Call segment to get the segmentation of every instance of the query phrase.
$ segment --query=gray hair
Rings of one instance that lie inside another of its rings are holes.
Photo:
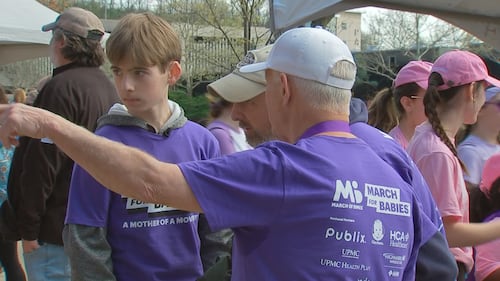
[[[333,112],[337,114],[349,114],[349,106],[351,95],[351,90],[343,89],[334,87],[311,80],[305,79],[290,75],[289,78],[296,89],[310,104],[314,108],[320,110],[325,110]],[[339,78],[347,80],[354,80],[356,73],[356,65],[348,61],[344,60],[336,63],[332,71],[332,75]]]

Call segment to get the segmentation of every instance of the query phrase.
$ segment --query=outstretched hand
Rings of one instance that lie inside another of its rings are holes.
[[[46,137],[44,134],[44,127],[52,117],[56,116],[54,114],[42,109],[18,103],[14,104],[6,105],[0,105],[0,140],[4,146],[8,147],[13,145],[18,146],[18,136],[26,136],[34,138],[41,138]]]

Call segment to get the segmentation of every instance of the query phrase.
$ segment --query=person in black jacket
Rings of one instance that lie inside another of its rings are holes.
[[[70,268],[68,258],[64,252],[62,235],[71,176],[74,162],[68,157],[49,139],[38,140],[26,137],[22,137],[13,157],[8,186],[9,199],[1,206],[1,227],[4,238],[12,240],[22,240],[27,275],[30,281],[47,280],[70,280]],[[101,22],[92,12],[79,8],[68,8],[53,22],[42,27],[42,31],[52,31],[52,38],[49,45],[50,55],[54,68],[52,77],[39,93],[33,105],[53,112],[76,124],[86,128],[91,131],[95,129],[97,119],[106,112],[118,99],[114,85],[99,67],[103,64],[105,55],[100,41],[104,34],[104,28]]]

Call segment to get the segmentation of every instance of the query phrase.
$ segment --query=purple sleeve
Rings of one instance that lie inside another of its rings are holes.
[[[268,225],[279,213],[284,200],[284,181],[283,169],[278,156],[268,149],[254,150],[240,152],[223,157],[206,161],[197,161],[178,164],[185,178],[195,195],[206,216],[211,228],[215,231],[220,229],[244,226],[253,226]]]
[[[75,164],[71,181],[65,224],[75,224],[98,227],[106,227],[108,214],[109,203],[112,192],[105,188],[86,172],[84,169]]]
[[[232,153],[236,152],[231,138],[230,136],[224,129],[220,128],[211,128],[210,131],[215,137],[218,141],[219,142],[220,150],[222,155],[232,154]]]

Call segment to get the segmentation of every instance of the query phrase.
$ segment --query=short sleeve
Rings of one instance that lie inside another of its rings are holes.
[[[230,154],[235,152],[235,149],[233,144],[232,139],[228,132],[221,128],[211,128],[210,131],[215,137],[219,143],[221,154],[224,155]]]
[[[434,153],[427,156],[420,158],[416,164],[420,170],[427,183],[437,205],[442,217],[451,216],[462,217],[461,206],[459,194],[462,194],[457,189],[459,188],[457,180],[458,176],[458,171],[456,170],[461,168],[456,166],[456,162],[448,155],[444,153]]]
[[[197,161],[178,164],[181,170],[205,214],[212,230],[216,231],[220,229],[244,226],[256,226],[267,225],[277,216],[284,201],[284,191],[283,170],[279,156],[275,155],[270,149],[260,149],[251,151],[245,151],[229,155],[225,157],[206,161]]]
[[[72,175],[68,200],[67,213],[65,223],[68,224],[76,224],[97,227],[106,227],[110,200],[112,192],[105,188],[92,177],[81,167],[75,164]]]

